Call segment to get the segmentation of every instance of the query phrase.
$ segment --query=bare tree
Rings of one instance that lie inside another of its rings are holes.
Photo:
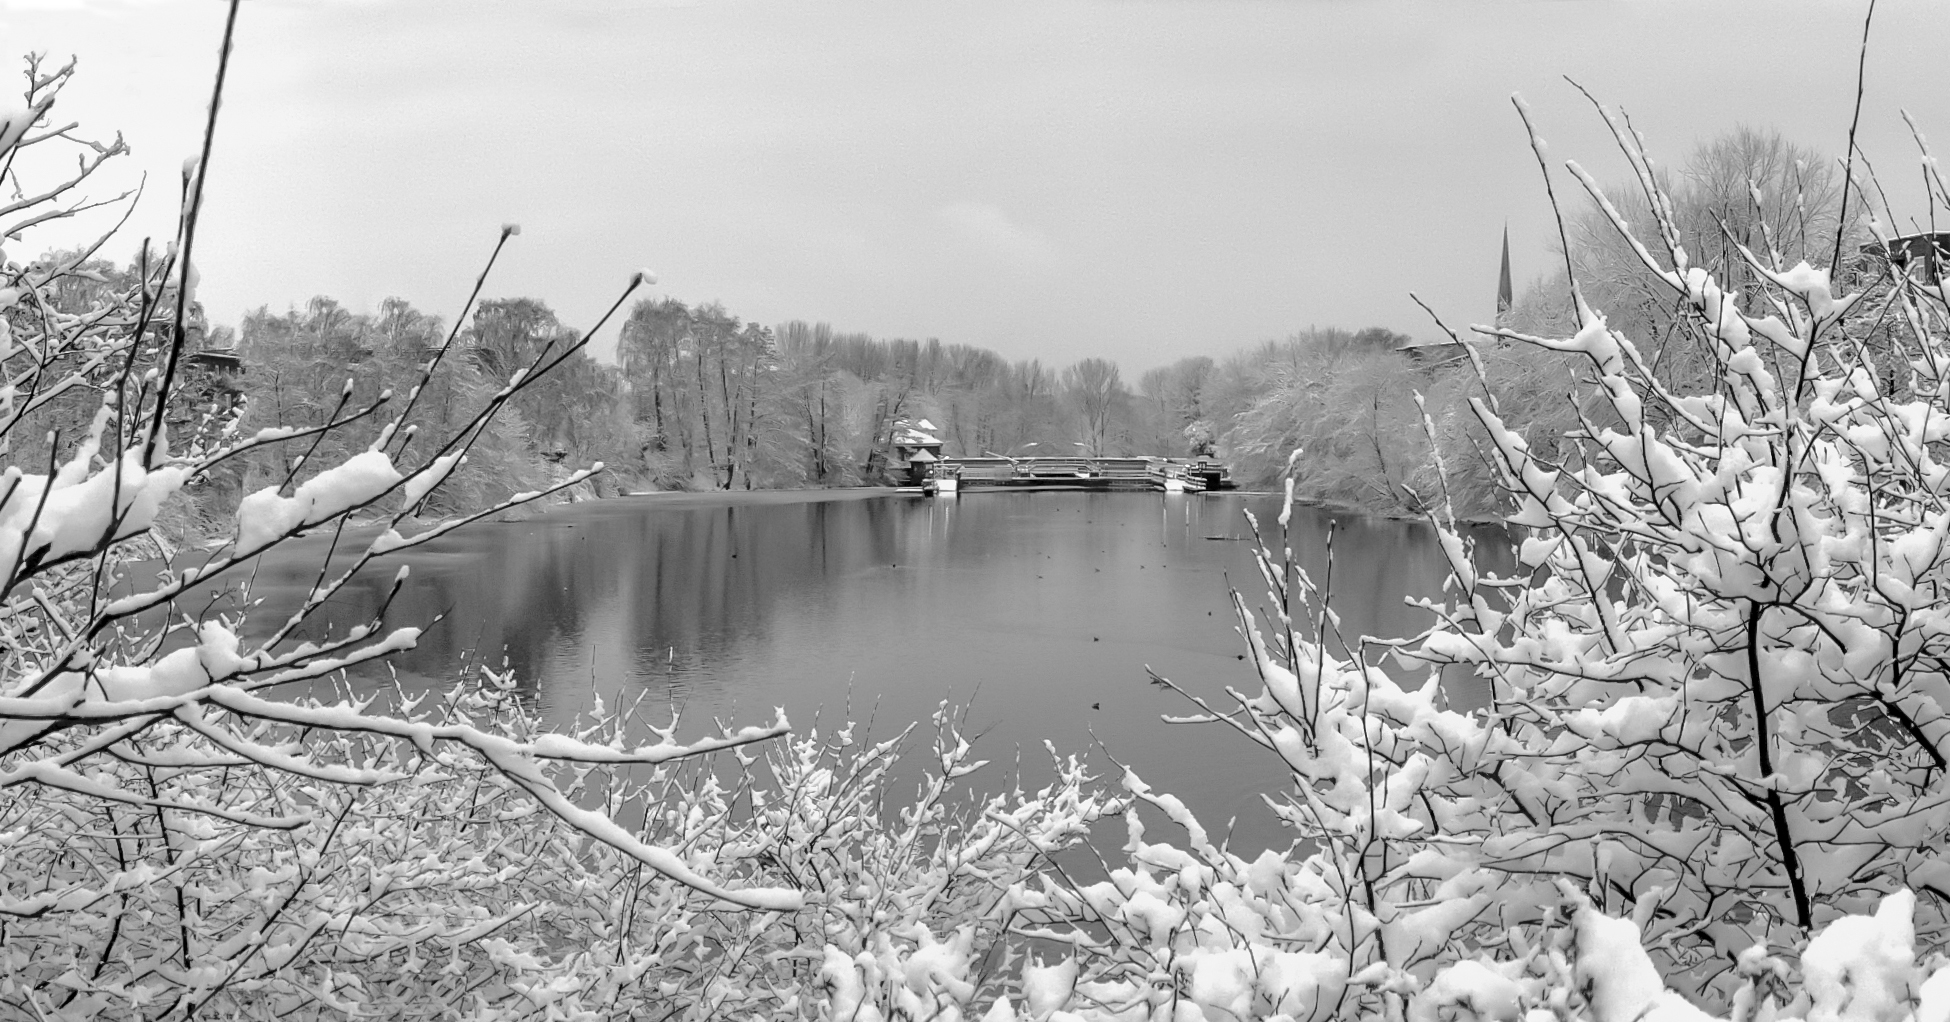
[[[1730,292],[1746,289],[1760,280],[1740,249],[1753,253],[1761,265],[1780,273],[1801,262],[1825,263],[1831,255],[1839,225],[1841,182],[1835,163],[1815,149],[1791,141],[1776,130],[1741,126],[1697,146],[1677,171],[1650,171],[1649,187],[1636,182],[1606,189],[1606,197],[1638,238],[1661,240],[1655,249],[1715,275]],[[1711,354],[1689,343],[1689,321],[1698,317],[1648,270],[1607,211],[1588,203],[1570,217],[1567,226],[1571,266],[1588,304],[1604,311],[1609,323],[1646,343],[1656,375],[1669,384],[1696,384],[1714,377]],[[1559,283],[1536,296],[1544,306],[1523,315],[1560,324],[1568,320],[1568,290]],[[1662,217],[1654,207],[1654,186],[1668,208]]]
[[[428,905],[423,896],[441,881],[464,891],[483,879],[478,866],[506,854],[464,840],[484,794],[518,800],[586,839],[716,902],[789,910],[804,902],[788,885],[712,879],[716,870],[642,837],[577,797],[582,774],[595,763],[660,765],[785,734],[784,722],[680,744],[538,735],[506,712],[505,689],[493,681],[439,700],[405,693],[390,713],[369,699],[315,699],[312,684],[415,644],[420,628],[387,621],[387,606],[353,629],[301,637],[306,623],[376,561],[586,478],[602,466],[405,537],[406,517],[450,477],[524,390],[585,349],[594,330],[545,349],[515,367],[445,436],[422,435],[412,412],[455,341],[450,331],[400,401],[391,390],[358,400],[350,380],[308,421],[246,434],[232,428],[183,444],[167,428],[173,396],[186,384],[196,229],[238,4],[231,4],[202,157],[189,166],[178,236],[170,250],[80,316],[48,310],[85,258],[0,266],[0,340],[8,386],[0,389],[0,762],[0,973],[0,1009],[13,1018],[269,1017],[321,1002],[333,1008],[372,995],[331,979],[353,963],[416,962],[434,951],[474,978],[405,991],[437,1018],[525,1001],[525,982],[480,985],[512,965],[494,934],[533,905]],[[75,129],[45,119],[73,66],[52,72],[29,58],[24,122],[0,115],[0,169],[16,234],[91,206],[70,191],[121,146],[77,143]],[[150,535],[163,508],[226,464],[281,444],[300,448],[285,473],[235,502],[227,541],[205,554],[136,573],[130,564],[155,557]],[[351,558],[323,563],[297,612],[263,630],[212,609],[205,591],[298,534],[323,532]],[[78,435],[29,444],[30,415],[74,393],[94,396],[96,409]],[[79,144],[81,173],[50,188],[28,179],[13,156],[23,147]],[[346,529],[354,514],[377,526],[357,541]],[[646,280],[635,274],[603,322]],[[322,304],[307,313],[330,324],[338,313]],[[451,786],[456,770],[484,782]],[[503,227],[495,256],[517,230]],[[347,432],[366,442],[334,445]]]
[[[1128,398],[1117,363],[1106,359],[1088,357],[1063,370],[1062,379],[1065,395],[1077,410],[1081,419],[1082,443],[1087,454],[1093,457],[1100,457],[1107,453],[1107,444],[1113,437],[1115,421]]]

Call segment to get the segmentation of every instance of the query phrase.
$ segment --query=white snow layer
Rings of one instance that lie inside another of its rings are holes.
[[[50,729],[53,717],[78,711],[86,702],[119,703],[182,696],[238,671],[246,662],[239,654],[239,638],[220,623],[206,621],[200,626],[197,646],[178,649],[150,663],[118,666],[100,666],[91,671],[61,671],[37,686],[38,678],[25,678],[15,692],[33,688],[32,695],[0,698],[0,755],[16,750]]]
[[[1489,964],[1478,961],[1462,961],[1442,971],[1412,1002],[1408,1014],[1409,1022],[1437,1022],[1446,1018],[1458,1022],[1513,1022],[1520,1017],[1519,999],[1522,987]]]
[[[1581,904],[1573,918],[1576,943],[1575,977],[1586,993],[1595,1022],[1707,1022],[1711,1017],[1669,989],[1642,947],[1640,927],[1630,919],[1614,919],[1603,914],[1580,896]]]
[[[239,504],[236,554],[241,555],[256,552],[296,530],[323,522],[376,499],[403,479],[386,454],[367,450],[301,484],[292,497],[280,497],[277,487],[269,487],[246,496]]]
[[[11,577],[22,557],[38,551],[45,562],[92,550],[108,537],[112,525],[117,540],[148,530],[161,504],[185,482],[189,470],[177,466],[146,470],[138,450],[129,450],[115,463],[91,475],[86,474],[97,447],[92,439],[49,480],[47,476],[22,474],[14,467],[0,475],[0,494],[11,490],[0,509],[0,568]]]
[[[1906,889],[1883,898],[1874,916],[1849,916],[1836,920],[1811,939],[1802,957],[1804,991],[1813,1001],[1806,1022],[1897,1022],[1907,1017],[1916,978],[1914,955],[1914,895]]]
[[[19,100],[0,100],[0,154],[4,154],[15,147],[45,110],[45,106],[34,108],[27,107]]]

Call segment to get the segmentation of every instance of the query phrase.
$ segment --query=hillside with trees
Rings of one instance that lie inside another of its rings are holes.
[[[872,336],[799,320],[765,327],[714,303],[689,304],[669,296],[637,300],[622,323],[613,364],[575,349],[581,331],[535,298],[483,300],[459,330],[395,297],[359,313],[324,295],[280,314],[259,307],[233,329],[208,326],[191,306],[192,343],[236,352],[241,360],[242,430],[314,428],[389,391],[405,395],[431,361],[434,370],[414,402],[415,425],[441,433],[538,358],[556,362],[489,421],[469,460],[421,510],[437,516],[479,509],[601,461],[607,469],[574,489],[582,497],[637,491],[885,485],[896,425],[928,419],[951,455],[1218,455],[1247,487],[1276,486],[1293,451],[1297,496],[1385,514],[1421,515],[1444,493],[1464,517],[1492,517],[1506,506],[1469,398],[1489,394],[1541,458],[1558,459],[1560,441],[1594,410],[1567,397],[1579,387],[1579,359],[1520,343],[1523,338],[1577,331],[1567,272],[1613,326],[1650,339],[1649,369],[1664,387],[1699,387],[1714,372],[1709,355],[1683,342],[1690,314],[1650,282],[1604,211],[1589,203],[1568,210],[1564,239],[1502,320],[1502,336],[1477,340],[1473,359],[1457,344],[1431,344],[1382,328],[1312,327],[1217,358],[1197,354],[1129,377],[1116,361],[1093,356],[1062,367],[967,345]],[[1772,246],[1790,260],[1835,254],[1838,188],[1826,160],[1776,134],[1743,127],[1707,142],[1657,181],[1671,197],[1671,241],[1734,281],[1752,281],[1738,251]],[[307,475],[301,463],[325,464],[371,442],[376,425],[366,419],[323,440],[265,444],[223,466],[204,493],[211,506],[268,483]],[[46,297],[50,310],[82,317],[142,277],[154,251],[118,264],[93,251],[50,252],[35,263],[64,283]],[[77,436],[87,412],[59,394],[35,407],[36,432]],[[1643,190],[1615,188],[1620,216],[1643,237],[1660,231]]]

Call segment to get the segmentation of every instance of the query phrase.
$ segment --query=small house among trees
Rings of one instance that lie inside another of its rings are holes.
[[[234,348],[208,348],[185,354],[182,379],[173,396],[167,423],[178,438],[196,446],[213,442],[241,414],[244,398],[243,381],[244,369],[243,360]]]
[[[913,423],[903,420],[895,424],[892,443],[894,454],[893,476],[903,485],[921,485],[931,473],[940,459],[943,442],[931,433],[937,427],[925,418]]]
[[[1923,232],[1862,244],[1859,249],[1866,263],[1878,260],[1887,262],[1905,271],[1912,279],[1922,283],[1932,283],[1940,277],[1946,259],[1950,259],[1950,232]]]
[[[1456,340],[1431,343],[1413,343],[1394,349],[1419,368],[1434,368],[1459,363],[1467,359],[1467,352],[1464,344]]]

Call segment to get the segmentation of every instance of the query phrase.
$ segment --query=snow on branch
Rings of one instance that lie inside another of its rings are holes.
[[[126,273],[92,254],[107,241],[23,265],[0,256],[0,1012],[59,1018],[286,1012],[298,1006],[390,1004],[434,1017],[498,1017],[510,1004],[546,1004],[561,979],[616,992],[639,962],[619,951],[620,973],[589,971],[547,938],[546,907],[605,861],[604,888],[639,882],[672,918],[714,918],[728,908],[790,913],[805,905],[804,876],[769,872],[735,848],[721,858],[698,854],[695,838],[665,843],[654,825],[618,821],[623,810],[585,787],[592,771],[666,778],[789,735],[785,720],[683,740],[625,741],[623,723],[609,719],[609,740],[546,731],[491,676],[447,692],[315,698],[346,671],[411,647],[425,622],[372,621],[322,636],[304,637],[315,612],[375,560],[586,480],[599,464],[563,481],[416,531],[409,520],[468,460],[496,413],[564,357],[548,350],[427,449],[407,419],[414,403],[352,402],[349,390],[319,425],[239,434],[236,414],[198,419],[186,396],[192,338],[203,326],[187,263],[198,211],[188,208],[176,246],[144,250]],[[69,173],[41,183],[29,178],[39,164],[0,161],[2,235],[70,217],[92,205],[82,193],[100,166],[126,152],[122,144],[79,142],[75,128],[48,119],[57,95],[73,75],[30,58],[26,104],[0,106],[0,154],[31,147],[83,147]],[[377,525],[377,535],[342,574],[323,568],[299,612],[267,629],[242,616],[214,617],[200,597],[246,565],[313,531],[343,531],[356,515]],[[273,443],[305,452],[282,478],[236,499],[233,535],[198,566],[151,540],[188,493]],[[391,992],[346,981],[374,963],[405,963]],[[371,424],[383,439],[332,459],[342,439]],[[130,566],[163,548],[164,562],[152,585]],[[43,973],[44,955],[87,964]],[[209,151],[185,170],[197,193]],[[419,975],[429,954],[453,956]],[[648,795],[625,818],[643,819]]]

